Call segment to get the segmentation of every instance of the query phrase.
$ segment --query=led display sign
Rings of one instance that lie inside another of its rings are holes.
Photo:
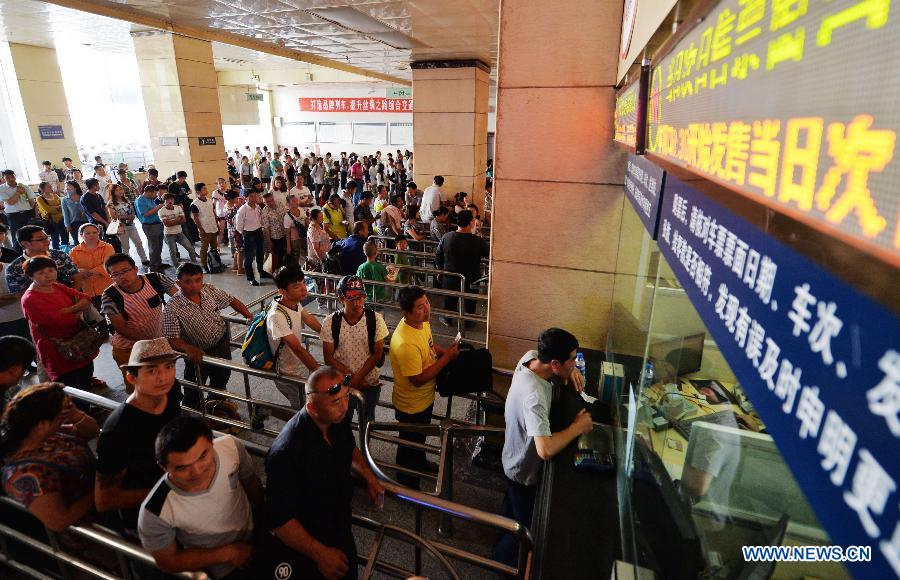
[[[617,142],[631,147],[635,147],[638,115],[638,95],[639,83],[635,82],[617,93],[614,117],[614,124],[615,128],[614,139]]]
[[[896,264],[900,263],[900,163],[894,151],[900,122],[900,77],[896,73],[896,61],[900,54],[900,16],[890,0],[723,0],[653,68],[650,87],[647,150],[852,242]]]

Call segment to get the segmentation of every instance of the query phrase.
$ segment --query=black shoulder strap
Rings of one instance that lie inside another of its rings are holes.
[[[374,353],[375,336],[376,328],[376,319],[374,311],[367,308],[364,311],[366,320],[368,339],[368,346],[370,355]]]
[[[154,272],[149,272],[151,273],[146,274],[147,279],[158,295],[163,302],[165,302],[165,297],[167,293],[163,286],[158,273]]]
[[[339,346],[340,331],[342,324],[341,324],[343,317],[344,312],[342,308],[334,313],[331,323],[332,336],[335,350],[336,352]]]
[[[127,319],[127,313],[125,312],[124,299],[123,294],[113,285],[111,285],[102,292],[117,306],[117,309],[121,314],[126,321]]]

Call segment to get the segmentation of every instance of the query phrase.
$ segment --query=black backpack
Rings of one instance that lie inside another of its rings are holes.
[[[368,308],[364,308],[364,315],[366,323],[368,338],[368,349],[370,354],[374,353],[375,343],[376,321],[375,312]],[[337,351],[339,345],[341,324],[344,314],[344,310],[340,309],[334,313],[331,322],[331,328],[335,351]],[[384,365],[387,349],[383,350],[381,358],[375,366],[380,367]]]
[[[220,273],[224,270],[224,266],[219,253],[216,249],[210,248],[207,254],[207,265],[209,273],[213,274]]]
[[[124,298],[119,289],[115,285],[111,285],[103,291],[103,295],[107,297],[113,301],[126,321],[128,316],[124,306]],[[156,292],[160,300],[160,307],[164,306],[167,293],[163,286],[158,273],[152,272],[144,275],[146,279],[151,285]]]

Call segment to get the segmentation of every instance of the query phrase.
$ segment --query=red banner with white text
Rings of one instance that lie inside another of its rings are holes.
[[[381,98],[313,98],[300,98],[300,110],[311,112],[374,112],[397,113],[408,113],[413,111],[413,99]]]

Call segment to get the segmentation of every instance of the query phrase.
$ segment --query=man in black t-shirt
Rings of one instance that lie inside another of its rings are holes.
[[[457,215],[458,230],[444,234],[439,243],[435,253],[435,265],[440,269],[460,274],[465,277],[465,293],[473,292],[471,284],[481,277],[481,259],[489,257],[489,246],[487,242],[473,233],[475,223],[473,213],[469,210],[462,210]],[[443,275],[443,288],[449,290],[460,290],[460,278]],[[444,303],[444,308],[451,311],[457,311],[458,307],[457,298],[447,297]],[[465,300],[465,312],[471,314],[475,312],[475,300]],[[449,324],[445,318],[441,316],[441,323]]]
[[[190,207],[192,202],[191,195],[191,186],[186,182],[187,174],[185,171],[178,171],[176,175],[176,180],[169,184],[167,191],[175,196],[175,203],[183,209],[185,216],[191,216]],[[198,230],[193,220],[186,220],[182,225],[182,230],[190,242],[195,243],[200,240]]]
[[[266,494],[266,523],[278,542],[265,562],[272,568],[258,572],[260,577],[273,574],[275,568],[289,563],[297,577],[307,580],[323,578],[357,578],[356,548],[351,528],[352,470],[365,481],[370,498],[374,503],[383,502],[384,489],[366,463],[356,444],[347,414],[349,390],[343,383],[343,375],[333,367],[322,366],[311,374],[306,383],[306,406],[286,423],[271,447],[266,462],[267,483]]]
[[[181,388],[175,378],[175,361],[182,356],[174,351],[165,338],[135,341],[128,363],[122,366],[134,386],[134,391],[125,402],[112,412],[104,424],[97,445],[97,478],[95,488],[95,501],[98,511],[122,510],[123,522],[127,528],[134,529],[136,525],[138,508],[163,473],[155,458],[155,439],[161,428],[171,420],[180,415]]]

